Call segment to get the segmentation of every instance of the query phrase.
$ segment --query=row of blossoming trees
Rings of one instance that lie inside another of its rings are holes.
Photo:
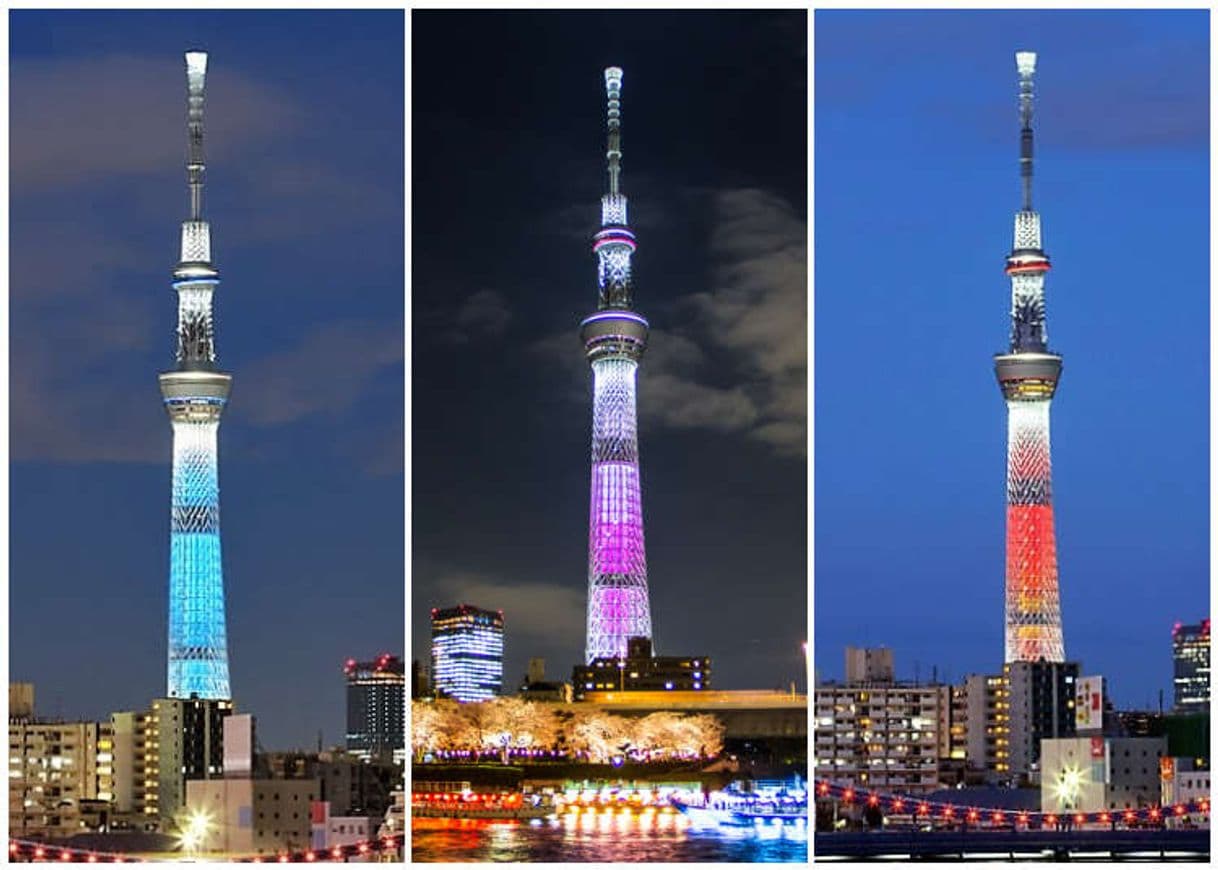
[[[428,756],[470,758],[497,757],[506,762],[515,754],[605,763],[617,760],[651,761],[708,758],[721,753],[724,730],[721,722],[713,715],[658,712],[640,717],[619,716],[590,706],[568,705],[560,709],[550,704],[507,697],[475,703],[460,703],[450,700],[412,703],[412,746],[417,760],[422,761]]]

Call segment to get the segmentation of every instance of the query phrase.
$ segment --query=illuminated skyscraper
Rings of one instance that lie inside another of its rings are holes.
[[[176,365],[159,376],[160,388],[173,430],[173,457],[168,646],[168,696],[172,698],[230,699],[230,690],[220,536],[217,449],[218,426],[230,392],[232,376],[217,370],[211,300],[219,277],[211,262],[209,223],[202,218],[204,162],[203,147],[203,107],[207,54],[195,51],[186,53],[188,96],[188,183],[190,194],[190,217],[181,226],[180,260],[173,273],[178,302]]]
[[[347,724],[346,747],[349,752],[368,758],[392,758],[395,752],[401,752],[405,745],[405,677],[403,659],[386,653],[371,661],[360,662],[348,658],[344,669],[347,685]]]
[[[1051,265],[1042,248],[1040,216],[1032,207],[1033,134],[1032,129],[1032,85],[1036,56],[1033,52],[1016,52],[1020,84],[1022,208],[1015,215],[1013,248],[1005,263],[1012,285],[1010,352],[995,355],[995,369],[1008,409],[1007,533],[1006,543],[1005,662],[1064,662],[1064,653],[1052,506],[1049,411],[1061,371],[1062,357],[1048,349],[1043,281]]]
[[[503,611],[488,611],[470,605],[462,604],[452,608],[432,609],[432,688],[437,695],[465,702],[486,700],[499,694],[503,683]]]
[[[636,239],[627,224],[627,199],[620,191],[620,95],[623,70],[612,66],[604,72],[608,101],[608,191],[602,198],[602,229],[595,235],[593,249],[598,259],[599,309],[581,322],[581,336],[593,373],[594,389],[587,617],[585,661],[590,663],[599,658],[626,657],[629,638],[652,638],[644,539],[636,421],[636,369],[647,344],[648,321],[632,309],[631,259]]]
[[[1173,661],[1174,710],[1178,713],[1187,713],[1191,712],[1208,713],[1210,701],[1210,619],[1203,619],[1200,623],[1191,625],[1175,624],[1172,631]]]

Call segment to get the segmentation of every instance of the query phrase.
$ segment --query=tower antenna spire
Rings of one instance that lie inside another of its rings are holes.
[[[1020,170],[1022,186],[1022,211],[1032,211],[1033,143],[1032,115],[1033,111],[1033,80],[1036,64],[1036,52],[1020,51],[1015,53],[1020,80],[1019,100],[1021,127],[1020,154]]]
[[[202,208],[203,177],[205,169],[203,145],[203,116],[205,80],[207,64],[207,53],[203,51],[188,51],[185,56],[187,68],[188,98],[188,149],[187,172],[191,203],[190,220],[197,221],[201,220]]]
[[[621,114],[620,107],[620,97],[623,72],[620,67],[607,67],[604,72],[607,98],[607,123],[608,129],[607,156],[609,179],[609,194],[614,195],[619,194],[621,148],[620,143]]]

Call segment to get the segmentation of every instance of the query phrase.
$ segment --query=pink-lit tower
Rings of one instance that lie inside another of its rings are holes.
[[[1062,357],[1048,349],[1043,283],[1051,263],[1042,248],[1040,216],[1032,207],[1033,134],[1032,129],[1032,83],[1037,56],[1032,52],[1015,53],[1020,82],[1022,208],[1015,215],[1013,249],[1005,261],[1012,288],[1010,352],[995,355],[995,369],[1008,409],[1007,535],[1006,543],[1005,662],[1064,662],[1064,653],[1052,502],[1049,413],[1062,368]]]
[[[626,657],[628,638],[652,636],[639,473],[636,409],[636,378],[638,363],[647,345],[648,321],[632,309],[631,257],[636,247],[635,237],[627,225],[627,199],[620,191],[620,100],[622,69],[610,66],[604,73],[608,102],[608,191],[602,198],[602,229],[595,235],[593,249],[598,259],[599,309],[581,322],[581,337],[593,374],[594,389],[586,649],[586,663],[605,657]]]

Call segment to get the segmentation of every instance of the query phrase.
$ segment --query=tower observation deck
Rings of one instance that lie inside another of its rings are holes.
[[[1032,103],[1036,53],[1021,51],[1016,53],[1021,128],[1020,165],[1023,204],[1015,216],[1013,248],[1006,258],[1006,271],[1011,281],[1011,326],[1009,351],[994,356],[995,372],[1008,408],[1008,442],[1005,605],[1005,662],[1032,661],[1063,662],[1064,653],[1052,502],[1049,413],[1062,368],[1062,358],[1048,347],[1043,283],[1051,265],[1042,247],[1040,215],[1032,207],[1033,150]]]
[[[191,215],[181,226],[180,259],[173,272],[173,287],[177,294],[177,341],[174,368],[159,375],[160,389],[173,431],[173,460],[169,584],[168,651],[168,696],[173,698],[230,699],[224,590],[220,538],[217,439],[219,423],[230,393],[232,376],[217,370],[212,300],[219,274],[211,262],[210,225],[202,216],[204,170],[203,113],[207,53],[199,51],[186,52],[188,144],[187,171]]]
[[[631,259],[637,244],[627,222],[627,200],[620,190],[622,69],[610,66],[604,73],[608,105],[608,191],[602,196],[602,228],[594,237],[593,248],[598,260],[599,301],[597,310],[582,321],[580,335],[593,372],[593,420],[586,646],[586,664],[598,658],[626,657],[628,639],[639,637],[652,638],[638,455],[636,405],[636,376],[639,361],[646,347],[649,327],[647,320],[633,309]]]

